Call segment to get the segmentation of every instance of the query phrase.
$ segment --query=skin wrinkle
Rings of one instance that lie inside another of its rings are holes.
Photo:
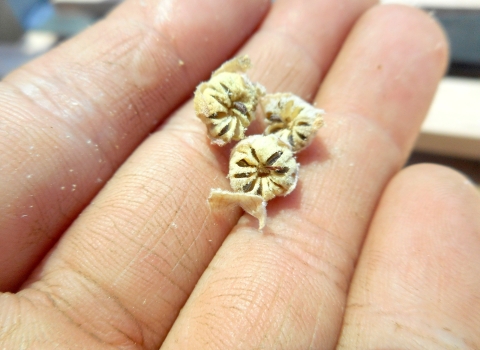
[[[255,317],[255,322],[252,324],[249,317],[245,320],[253,326],[249,329],[251,332],[260,321],[263,317],[262,316],[273,312],[262,303],[262,297],[256,300],[255,296],[249,301],[249,305],[255,305],[261,310],[265,310]],[[275,305],[277,299],[282,304],[281,292],[283,292],[283,287],[284,283],[287,278],[288,272],[282,273],[278,284],[273,284],[270,286],[274,287],[274,293],[270,297],[271,301],[272,300],[271,304]],[[267,338],[270,332],[266,331],[264,337],[261,343],[268,343]],[[270,321],[267,330],[270,330],[277,325]],[[240,284],[245,277],[241,277],[236,279]],[[226,278],[222,278],[219,282],[223,282]],[[239,298],[235,298],[232,302],[236,302]],[[237,290],[242,290],[237,287],[233,287]],[[250,288],[249,292],[251,293],[254,291]],[[277,260],[277,256],[274,256],[273,259]],[[245,339],[238,339],[243,342]],[[276,266],[275,262],[271,265]],[[225,296],[222,293],[221,296]],[[258,295],[256,292],[255,295]],[[259,285],[258,283],[255,285]]]
[[[7,292],[0,295],[0,300],[4,301],[6,298],[14,304],[9,306],[13,311],[9,310],[8,313],[2,313],[0,318],[3,322],[0,322],[0,345],[13,334],[22,327],[22,320],[20,316],[21,312],[20,311],[21,308],[19,299],[12,294]],[[6,321],[10,321],[11,317],[16,320],[12,322],[5,322]],[[7,326],[10,324],[10,327]],[[4,328],[7,327],[7,329]]]
[[[67,117],[78,122],[73,117],[78,117],[82,115],[81,110],[85,106],[78,101],[80,100],[71,98],[64,92],[72,89],[62,81],[55,81],[55,84],[50,82],[53,77],[41,71],[35,71],[26,67],[21,69],[23,70],[22,74],[18,73],[16,74],[28,76],[28,82],[17,82],[13,79],[4,78],[4,85],[19,97],[19,99],[24,98],[48,116],[52,115],[57,117],[55,122],[65,121]],[[28,121],[36,121],[35,117]]]
[[[127,339],[133,344],[144,345],[144,338],[143,334],[142,329],[139,324],[139,321],[135,319],[135,317],[127,311],[123,305],[121,304],[119,300],[114,297],[110,299],[113,299],[120,308],[122,308],[125,313],[126,310],[130,317],[137,325],[136,329],[136,333],[140,334],[140,338],[136,339],[111,323],[108,324],[109,326]],[[95,298],[96,294],[90,290],[90,287],[81,279],[77,279],[78,283],[83,291],[85,291],[90,294]],[[98,288],[103,289],[99,285],[92,281],[90,281]],[[73,308],[71,304],[66,303],[69,307]],[[148,329],[148,325],[143,325],[142,325]],[[86,314],[84,318],[89,318]],[[86,276],[82,276],[84,280]],[[59,299],[64,300],[63,297]],[[80,328],[82,324],[79,323]]]
[[[271,340],[273,346],[281,346],[283,341],[284,346],[289,344],[285,342],[285,337],[281,337],[284,331],[284,326],[287,321],[291,316],[291,313],[290,313],[292,305],[292,300],[295,296],[295,293],[301,285],[300,283],[295,286],[291,292],[289,297],[290,301],[287,304],[285,308],[285,312],[283,313],[282,318],[278,326],[278,332],[276,337],[272,337],[273,341]],[[273,322],[265,333],[264,343],[268,344],[267,339],[267,335],[270,334],[270,330],[274,325]],[[281,288],[281,285],[278,286]]]
[[[163,235],[164,236],[160,237],[159,242],[163,242],[162,238],[163,237],[165,237],[170,230],[172,226],[168,225],[166,233],[165,231]],[[178,285],[175,283],[169,277],[169,279],[173,286],[174,285]],[[179,210],[181,210],[181,207],[184,205],[182,204],[180,204],[180,208],[175,215],[177,215]],[[182,203],[184,202],[187,197],[185,196],[183,196],[183,198]],[[182,266],[188,270],[187,266],[182,264]],[[187,296],[188,294],[186,291],[182,290]],[[164,246],[167,248],[168,250],[168,246]],[[150,219],[146,221],[149,222],[150,220]],[[154,250],[155,248],[155,247],[151,249]],[[156,269],[157,270],[160,272],[161,272],[160,270]],[[159,211],[157,210],[153,212],[156,213],[154,212]],[[180,260],[179,263],[181,264]],[[117,277],[120,278],[121,276]],[[166,274],[165,277],[167,277]],[[180,286],[177,287],[180,288]],[[154,215],[153,213],[152,216]],[[161,243],[163,244],[165,243]]]
[[[346,293],[348,289],[348,285],[351,278],[346,271],[351,269],[355,264],[357,259],[353,253],[348,250],[349,242],[342,239],[343,235],[334,235],[329,231],[311,222],[309,218],[289,218],[285,219],[294,232],[295,222],[301,223],[302,231],[302,235],[297,236],[286,232],[282,232],[273,238],[278,248],[283,251],[277,255],[281,257],[287,254],[302,265],[310,267],[318,275],[324,276],[338,287],[342,293]],[[345,256],[345,270],[331,263],[329,259],[323,257],[327,255]],[[313,241],[319,239],[316,237],[322,237],[323,249],[319,250],[309,251],[313,247],[317,246],[314,242],[310,242],[310,236]],[[314,266],[314,262],[310,262],[304,258],[307,256],[315,257],[315,262],[329,268],[322,268],[318,266]],[[335,278],[330,278],[333,271],[341,277],[342,283]],[[300,252],[296,253],[291,247],[297,246]],[[306,237],[304,232],[313,232]],[[306,225],[310,222],[311,230]],[[332,253],[337,249],[339,253]],[[325,242],[330,242],[326,246]],[[327,246],[329,253],[326,251]]]
[[[192,274],[194,273],[185,265],[181,263],[184,257],[188,256],[188,252],[192,246],[193,247],[195,242],[200,235],[201,234],[197,234],[193,241],[188,248],[185,248],[182,241],[176,233],[175,237],[182,248],[184,252],[181,257],[176,256],[177,263],[172,269],[172,273],[179,264]],[[176,207],[178,208],[174,214],[172,219],[170,221],[174,223],[178,217],[180,211],[183,207],[183,205],[188,197],[187,190],[189,194],[191,191],[189,187],[185,192],[185,196],[182,196],[182,202]],[[169,232],[173,229],[171,223],[167,228],[163,235],[164,237],[168,235]],[[189,181],[192,186],[198,190],[200,190],[193,181]],[[175,229],[174,231],[178,233],[179,230]],[[193,170],[190,171],[193,172]]]
[[[16,125],[22,132],[30,130],[35,131],[29,135],[34,139],[45,137],[53,141],[53,135],[44,134],[43,132],[44,128],[40,122],[38,127],[28,127],[32,124],[27,124],[27,130],[24,125],[16,124],[17,118],[14,119],[9,119],[8,121],[9,125]],[[26,98],[30,103],[32,105],[39,108],[45,112],[45,114],[52,114],[49,110],[39,104],[38,105],[38,100],[33,99],[29,96],[25,94],[22,90],[13,85],[10,85],[11,89],[13,89],[20,94],[16,96]],[[68,134],[69,124],[63,119],[55,119],[55,128],[58,128],[58,123],[63,124],[60,128],[65,130]],[[22,109],[21,112],[14,113],[17,117],[25,114],[29,114],[31,122],[35,123],[39,118],[36,118],[25,109]],[[82,134],[87,135],[86,131],[81,128],[79,130]],[[55,146],[60,145],[52,142],[52,143]],[[40,130],[41,132],[37,132]],[[52,151],[55,152],[55,150]]]
[[[54,299],[56,298],[60,301],[63,301],[67,306],[71,306],[66,300],[57,295],[40,290],[36,289],[32,289],[38,293],[42,293],[45,298],[49,300],[55,310],[56,310],[72,325],[83,332],[85,334],[92,339],[93,339],[102,344],[103,343],[102,339],[97,336],[97,335],[90,332],[83,328],[82,325],[77,322],[69,315],[68,315],[66,311],[61,309],[58,302]],[[29,298],[24,295],[25,300]],[[31,300],[28,300],[33,304],[35,303]]]
[[[279,283],[276,285],[275,292],[272,298],[272,304],[274,305],[277,299],[279,299],[280,293],[286,278],[287,273],[283,273],[279,279]],[[269,325],[266,330],[262,341],[260,342],[260,346],[262,346],[262,343],[268,343],[267,338],[271,329],[276,326],[273,322],[270,322]],[[268,313],[269,307],[268,309],[268,305],[261,305],[265,311],[264,314]],[[259,323],[261,317],[257,317],[255,321],[255,325]],[[284,321],[286,317],[286,312],[285,312],[282,317]],[[283,299],[280,299],[279,302],[282,303]],[[280,329],[281,331],[281,326]]]
[[[107,319],[101,324],[103,324],[118,331],[118,333],[122,334],[134,344],[144,344],[144,336],[142,328],[154,333],[154,330],[150,328],[148,324],[144,324],[140,321],[129,311],[125,307],[114,293],[105,286],[100,285],[98,282],[81,272],[68,262],[64,261],[66,268],[80,278],[74,278],[75,284],[80,286],[81,290],[86,291],[93,295],[96,295],[90,289],[85,282],[92,284],[101,291],[105,298],[111,302],[113,301],[115,306],[122,310],[123,315],[127,316],[130,322],[136,325],[134,333],[138,334],[140,338],[130,335],[112,325],[111,321]],[[57,293],[53,293],[53,286],[61,290],[63,285],[52,285],[43,280],[44,287],[38,286],[38,282],[33,286],[30,289],[44,294],[52,304],[56,310],[60,312],[85,332],[101,342],[106,342],[98,332],[102,330],[94,328],[97,333],[85,329],[80,321],[75,321],[68,311],[61,307],[60,303],[54,300],[57,299],[63,302],[76,314],[81,318],[89,318],[80,308],[83,304],[76,306],[68,302],[66,298]]]

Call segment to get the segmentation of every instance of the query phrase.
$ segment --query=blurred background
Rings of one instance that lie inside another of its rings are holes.
[[[480,186],[480,0],[383,0],[382,3],[402,3],[420,7],[429,12],[438,19],[445,29],[451,44],[451,62],[447,76],[443,79],[424,125],[409,163],[430,162],[438,163],[453,167],[463,172]],[[78,33],[108,13],[108,12],[122,0],[0,0],[0,79],[17,67],[52,48],[60,42]]]

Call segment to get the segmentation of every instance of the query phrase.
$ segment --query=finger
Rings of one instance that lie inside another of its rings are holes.
[[[381,6],[368,11],[353,29],[321,88],[316,104],[327,107],[326,124],[315,143],[300,156],[300,187],[288,197],[272,201],[268,206],[269,219],[262,235],[258,232],[252,219],[245,216],[227,238],[197,285],[164,343],[164,348],[201,348],[213,345],[219,348],[230,348],[240,344],[246,348],[334,348],[339,335],[348,287],[363,238],[377,201],[386,183],[399,168],[410,148],[411,132],[415,134],[446,65],[446,45],[444,35],[433,20],[419,10],[394,6]],[[337,97],[334,92],[349,89],[350,94]],[[407,89],[420,85],[415,94],[407,94]],[[362,106],[361,114],[356,113],[356,106]],[[379,62],[383,65],[382,71],[376,70]],[[402,72],[401,80],[394,79]],[[389,112],[389,119],[382,116]],[[396,59],[401,54],[405,59]]]
[[[443,349],[480,348],[480,257],[480,197],[476,189],[462,176],[450,169],[432,165],[419,165],[405,169],[391,182],[382,198],[368,234],[350,290],[340,343],[340,349],[371,349],[399,347],[413,349],[439,348]]]
[[[265,20],[261,31],[257,32],[251,41],[242,51],[250,54],[257,67],[251,74],[253,80],[261,82],[269,92],[290,91],[310,101],[318,89],[320,83],[334,60],[353,24],[360,14],[378,2],[374,0],[365,0],[346,3],[345,1],[320,1],[313,13],[306,14],[313,9],[312,0],[293,6],[292,1],[276,1],[276,5],[272,10],[273,14]]]
[[[149,132],[175,107],[190,94],[195,85],[239,45],[258,24],[268,7],[268,1],[225,2],[219,7],[217,1],[128,1],[108,18],[71,41],[7,77],[0,86],[0,104],[2,108],[2,141],[0,145],[2,156],[0,190],[3,195],[0,201],[2,212],[0,219],[0,290],[11,290],[17,285],[123,161]]]
[[[239,210],[224,210],[212,216],[206,202],[210,188],[228,188],[227,180],[220,168],[226,161],[215,148],[207,144],[204,125],[194,116],[192,107],[189,103],[165,123],[157,133],[151,135],[119,170],[105,188],[63,237],[54,252],[32,278],[27,289],[21,292],[19,296],[35,300],[37,305],[46,303],[42,296],[47,295],[54,300],[54,305],[90,333],[110,344],[121,341],[143,344],[146,348],[159,346],[194,286],[222,242],[240,216]],[[361,11],[359,5],[350,7],[348,11],[329,13],[325,11],[329,2],[306,1],[276,1],[266,23],[279,22],[287,12],[278,10],[277,6],[289,6],[305,24],[291,27],[291,35],[302,37],[312,32],[319,19],[338,27],[338,36],[330,36],[324,40],[338,41],[330,46],[339,48],[344,35]],[[309,70],[299,70],[296,76],[283,79],[283,84],[273,81],[281,89],[288,89],[291,83],[299,79],[313,87],[319,83]],[[269,37],[259,34],[243,49],[254,57],[262,50]],[[278,74],[289,76],[280,60],[255,65],[257,73],[278,64]],[[318,56],[318,61],[331,60],[336,53],[313,50]],[[285,51],[277,54],[288,60],[293,50],[284,41]],[[94,320],[89,312],[92,308],[96,310]],[[370,5],[368,1],[363,3],[364,9]],[[120,315],[113,321],[110,315]],[[313,42],[309,45],[327,45]],[[269,79],[261,83],[271,84]],[[334,19],[338,15],[339,25]],[[348,14],[350,21],[344,21]]]

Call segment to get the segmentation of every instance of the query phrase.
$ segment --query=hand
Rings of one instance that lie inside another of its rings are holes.
[[[374,1],[321,0],[287,1],[251,0],[157,1],[131,0],[121,5],[109,18],[7,77],[0,85],[1,125],[1,161],[0,278],[2,291],[17,291],[0,295],[0,349],[105,349],[261,349],[471,348],[480,348],[480,198],[463,176],[440,166],[424,165],[402,169],[447,63],[447,45],[443,34],[433,19],[418,10],[396,6],[373,7]],[[291,91],[326,110],[325,125],[312,145],[300,155],[300,184],[292,195],[269,202],[267,228],[258,233],[255,220],[236,209],[210,213],[206,200],[211,188],[230,188],[224,174],[229,150],[209,145],[204,125],[194,116],[190,98],[196,85],[238,50],[249,54],[255,66],[248,75],[272,92]]]

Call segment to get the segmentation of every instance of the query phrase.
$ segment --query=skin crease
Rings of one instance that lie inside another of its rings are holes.
[[[462,175],[446,168],[426,164],[399,171],[407,158],[449,57],[444,35],[432,18],[418,10],[397,6],[375,6],[374,1],[340,0],[225,1],[131,0],[124,3],[106,19],[55,50],[6,77],[0,85],[2,143],[0,246],[1,252],[0,349],[44,349],[260,349],[479,348],[480,308],[480,238],[480,196]],[[269,202],[267,226],[261,234],[255,221],[235,208],[211,212],[205,202],[211,188],[229,188],[226,173],[229,149],[208,144],[205,127],[193,114],[191,95],[196,85],[237,51],[250,56],[254,66],[249,76],[272,92],[290,91],[326,110],[325,125],[310,147],[299,155],[300,181],[292,195]]]

